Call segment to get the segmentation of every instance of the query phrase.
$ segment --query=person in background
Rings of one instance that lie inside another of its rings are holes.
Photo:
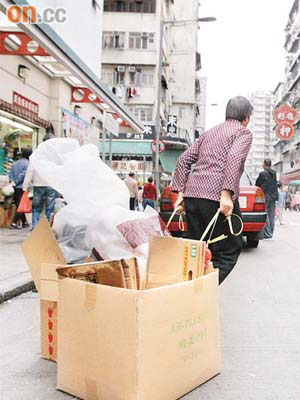
[[[291,204],[292,198],[291,194],[287,189],[286,193],[285,206],[285,210],[287,210],[291,211]]]
[[[214,229],[213,238],[224,234],[229,236],[224,240],[210,244],[213,266],[219,269],[219,283],[221,284],[233,269],[239,257],[242,247],[242,235],[235,236],[229,233],[229,225],[225,219],[234,213],[241,217],[239,205],[239,182],[252,141],[252,132],[247,128],[253,109],[251,103],[244,97],[238,96],[229,100],[226,109],[226,121],[201,134],[194,144],[181,155],[178,159],[172,185],[173,192],[178,192],[178,197],[174,206],[179,214],[185,211],[188,228],[188,239],[199,240],[210,222],[217,212],[220,212]],[[240,230],[240,221],[236,218],[232,218],[232,223],[235,233]]]
[[[153,178],[151,177],[148,178],[148,182],[149,183],[145,184],[143,192],[143,207],[145,211],[145,209],[147,205],[152,206],[150,207],[155,208],[155,202],[157,198],[157,191],[156,187],[153,183]]]
[[[25,176],[29,163],[29,158],[32,152],[29,148],[22,150],[21,158],[17,161],[13,163],[11,169],[9,173],[9,180],[14,187],[14,202],[17,210],[23,194],[23,188],[22,188]],[[18,229],[25,228],[29,227],[25,214],[16,212],[11,225],[10,224],[10,229]]]
[[[285,205],[286,193],[283,191],[281,182],[279,182],[278,185],[278,200],[276,203],[277,208],[278,212],[278,217],[280,225],[284,225],[283,219],[283,215],[285,207]]]
[[[138,184],[136,180],[134,178],[135,174],[132,172],[130,172],[129,175],[124,181],[130,193],[130,201],[129,206],[130,210],[135,210],[135,205],[138,192]]]
[[[138,187],[137,203],[137,207],[139,211],[143,211],[143,187],[141,186]]]
[[[55,201],[58,196],[57,191],[47,185],[47,184],[38,174],[34,169],[32,163],[30,162],[24,179],[23,186],[23,191],[28,191],[31,184],[33,187],[32,214],[32,229],[36,226],[40,220],[43,209],[45,209],[45,213],[48,220],[50,223],[50,217],[54,210],[55,205]],[[43,142],[56,136],[51,132],[47,132],[43,139]]]
[[[256,181],[256,186],[261,187],[265,195],[266,208],[267,218],[265,227],[263,233],[264,239],[271,239],[273,236],[275,224],[275,214],[276,204],[275,204],[278,199],[278,193],[276,173],[271,167],[272,164],[270,159],[265,159],[263,166],[264,170],[260,173]]]

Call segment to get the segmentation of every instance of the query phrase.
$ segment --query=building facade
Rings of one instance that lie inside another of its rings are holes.
[[[98,47],[101,57],[102,8],[92,2],[87,6],[86,18],[81,21],[81,40],[90,44],[84,47],[83,43],[78,47],[77,32],[72,36],[70,32],[80,15],[80,4],[76,5],[70,0],[65,0],[59,4],[66,9],[69,23],[48,25],[29,24],[22,21],[16,24],[6,18],[8,2],[0,0],[0,78],[1,82],[0,109],[0,175],[7,175],[10,164],[23,147],[34,150],[44,137],[46,132],[50,130],[58,137],[69,137],[76,138],[80,144],[91,143],[99,146],[99,137],[104,113],[108,112],[128,129],[142,132],[144,128],[128,111],[113,93],[100,82],[101,65],[97,51],[94,33],[99,34]],[[42,6],[53,5],[44,0]],[[11,5],[16,4],[11,0]]]
[[[206,130],[206,118],[207,96],[207,77],[203,77],[198,73],[198,77],[200,85],[200,90],[197,94],[196,99],[196,134],[200,135],[201,134]]]
[[[121,132],[119,140],[145,141],[150,143],[156,137],[155,124],[159,98],[160,100],[160,137],[165,141],[166,151],[160,155],[160,159],[162,171],[170,174],[175,167],[176,160],[179,155],[194,139],[196,104],[196,71],[200,61],[196,54],[197,44],[197,23],[198,3],[193,0],[192,7],[184,7],[183,0],[143,0],[139,1],[127,0],[122,1],[112,0],[104,0],[103,40],[102,57],[102,79],[116,95],[119,99],[125,103],[133,115],[147,127],[142,135]],[[138,142],[132,147],[132,154],[128,154],[128,158],[140,160],[143,155],[149,162],[152,158],[152,151],[149,145],[149,153],[142,155],[137,153]],[[161,75],[159,66],[160,50],[162,50],[162,62]],[[120,143],[112,146],[118,146],[120,153]]]
[[[287,103],[296,109],[300,109],[300,7],[299,0],[295,0],[291,8],[285,30],[285,43],[284,45],[286,53],[286,69],[285,67],[286,77],[285,82],[280,82],[274,91],[275,97],[275,108],[277,108],[282,104]],[[298,117],[294,126],[294,134],[292,138],[288,140],[275,140],[274,145],[274,167],[283,183],[286,184],[291,180],[300,180],[300,126]]]
[[[264,159],[273,159],[273,150],[274,134],[273,125],[274,127],[273,118],[273,114],[274,96],[272,92],[258,91],[251,94],[250,99],[254,109],[250,122],[249,127],[253,134],[253,140],[251,148],[245,164],[248,173],[251,177],[253,181],[255,181],[262,169]]]

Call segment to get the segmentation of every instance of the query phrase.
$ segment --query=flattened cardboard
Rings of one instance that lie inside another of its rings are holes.
[[[22,244],[21,247],[29,269],[31,272],[37,290],[40,291],[40,278],[42,263],[53,264],[65,264],[65,259],[61,250],[59,247],[54,234],[45,216],[43,216],[40,222]]]
[[[218,296],[218,273],[214,272],[198,279],[150,290],[138,291],[93,284],[71,279],[59,280],[58,334],[60,342],[58,349],[58,388],[79,398],[108,400],[115,399],[138,400],[175,400],[217,374],[221,371]],[[93,300],[91,304],[91,292]]]
[[[206,244],[204,242],[179,238],[154,236],[150,238],[149,245],[149,253],[147,265],[147,275],[146,288],[153,288],[172,284],[197,278],[204,274],[205,250]]]

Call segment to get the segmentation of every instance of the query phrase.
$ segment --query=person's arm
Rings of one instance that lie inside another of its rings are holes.
[[[200,150],[201,145],[204,137],[203,133],[195,143],[180,156],[177,162],[175,172],[172,183],[172,191],[176,192],[180,192],[184,193],[187,180],[193,164],[195,164],[199,156]]]
[[[24,180],[23,185],[23,189],[24,191],[28,191],[29,186],[33,178],[33,168],[31,163],[30,163],[27,169]]]
[[[245,130],[240,131],[234,141],[228,153],[226,166],[224,172],[224,177],[222,187],[220,202],[220,211],[226,215],[224,216],[229,216],[232,214],[233,206],[232,197],[235,193],[236,187],[240,186],[239,185],[239,181],[241,176],[242,170],[244,164],[251,146],[252,140],[252,133],[247,129],[243,129]]]

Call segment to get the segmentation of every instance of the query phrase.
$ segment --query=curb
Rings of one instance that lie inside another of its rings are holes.
[[[24,293],[26,293],[35,289],[35,286],[33,281],[30,281],[26,283],[16,287],[12,289],[2,293],[0,293],[0,304],[5,302],[11,299]]]

